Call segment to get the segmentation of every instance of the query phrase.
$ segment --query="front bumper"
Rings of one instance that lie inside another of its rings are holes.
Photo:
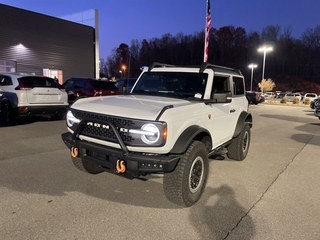
[[[319,108],[315,109],[314,114],[316,116],[320,119],[320,108],[318,109]]]
[[[79,139],[75,139],[71,133],[67,132],[62,134],[62,139],[67,147],[70,149],[76,147],[78,150],[78,157],[84,161],[88,161],[94,165],[101,168],[106,171],[114,173],[117,173],[116,166],[118,161],[124,161],[126,167],[126,171],[122,174],[130,177],[136,177],[140,175],[144,175],[154,173],[161,173],[172,172],[175,168],[177,164],[181,157],[177,155],[154,155],[131,152],[126,151],[123,149],[117,149],[102,145],[85,141]]]

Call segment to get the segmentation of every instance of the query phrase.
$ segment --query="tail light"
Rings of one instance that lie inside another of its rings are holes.
[[[33,89],[33,86],[30,86],[22,83],[21,80],[18,79],[18,81],[19,85],[14,89],[17,90],[28,90]]]
[[[93,90],[93,96],[101,96],[102,94],[102,90]]]

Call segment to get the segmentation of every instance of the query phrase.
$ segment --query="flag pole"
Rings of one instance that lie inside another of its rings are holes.
[[[206,0],[206,20],[205,35],[204,52],[204,62],[207,62],[208,58],[209,42],[209,36],[211,25],[211,13],[210,4],[210,0]]]

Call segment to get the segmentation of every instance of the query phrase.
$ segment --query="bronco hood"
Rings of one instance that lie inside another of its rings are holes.
[[[88,112],[92,112],[109,115],[131,118],[151,120],[155,120],[160,112],[165,106],[172,105],[175,107],[182,106],[191,103],[187,100],[172,98],[151,96],[139,95],[115,95],[113,96],[97,97],[93,97],[77,100],[71,107],[72,109],[76,109]]]

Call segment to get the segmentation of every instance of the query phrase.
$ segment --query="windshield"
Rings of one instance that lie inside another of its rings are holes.
[[[168,72],[145,72],[138,81],[135,87],[132,92],[132,94],[138,94],[153,95],[169,97],[186,98],[190,98],[203,99],[207,81],[208,74],[204,73]]]

